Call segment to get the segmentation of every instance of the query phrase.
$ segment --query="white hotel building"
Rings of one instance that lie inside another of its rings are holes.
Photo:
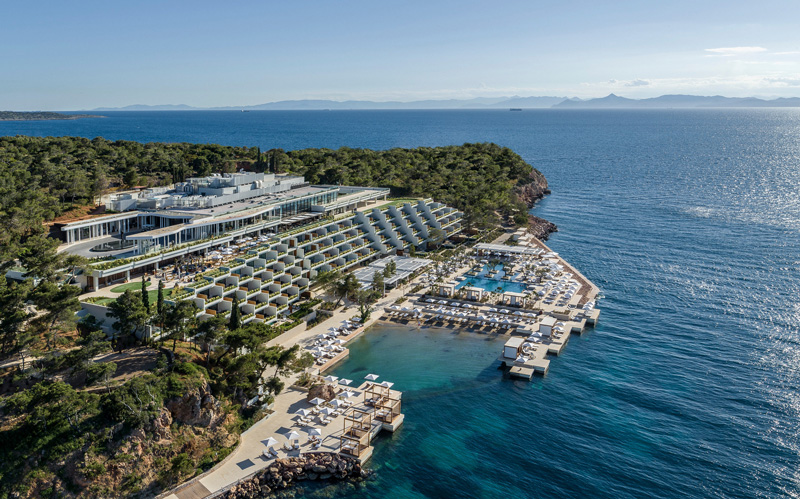
[[[302,295],[319,272],[353,267],[390,254],[406,254],[411,246],[424,249],[433,229],[440,229],[449,237],[461,230],[461,212],[429,199],[381,202],[390,194],[388,189],[350,186],[310,185],[301,177],[269,174],[237,173],[188,180],[173,186],[110,196],[105,205],[117,213],[61,225],[66,244],[60,249],[88,256],[112,255],[113,259],[93,264],[94,271],[82,277],[85,287],[94,289],[150,272],[188,257],[204,256],[250,236],[257,241],[232,261],[207,271],[185,286],[177,299],[191,299],[199,307],[201,316],[227,315],[233,306],[234,296],[238,299],[245,322],[252,320],[271,322]],[[104,254],[93,251],[98,245],[122,242],[127,246]]]

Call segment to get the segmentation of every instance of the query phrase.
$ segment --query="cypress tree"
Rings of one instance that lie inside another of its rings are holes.
[[[241,326],[241,315],[239,307],[239,302],[238,298],[234,293],[233,306],[230,314],[229,325],[229,329],[232,331],[239,329]]]
[[[150,308],[149,297],[148,292],[146,288],[146,282],[145,277],[143,274],[141,284],[141,299],[146,311],[150,314]]]
[[[157,313],[160,318],[163,314],[164,300],[163,292],[164,288],[163,280],[159,280],[158,289],[156,309]]]

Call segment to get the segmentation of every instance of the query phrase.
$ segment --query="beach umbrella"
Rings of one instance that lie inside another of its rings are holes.
[[[353,380],[343,378],[339,379],[339,384],[344,385],[349,385],[353,382],[351,381]]]
[[[338,399],[334,399],[331,403],[334,407],[338,408],[345,404],[340,400]]]
[[[308,430],[308,434],[314,436],[321,436],[321,432],[319,429],[315,428],[312,428]]]
[[[329,383],[335,383],[338,379],[338,377],[330,375],[323,378],[324,380],[325,381]]]
[[[318,405],[323,403],[326,402],[324,399],[318,397],[311,400],[310,403],[314,405]]]
[[[380,382],[380,386],[388,388],[391,388],[394,384],[394,383],[386,381],[385,381],[381,383]]]
[[[271,449],[272,447],[278,443],[278,442],[275,438],[271,437],[270,437],[265,441],[263,442],[267,449]]]
[[[347,343],[343,340],[341,339],[337,339],[333,341],[334,344],[341,345]]]
[[[289,441],[298,440],[300,439],[300,435],[295,431],[293,430],[287,437],[287,438]]]
[[[379,375],[373,374],[369,374],[363,378],[370,381],[374,381],[378,379],[379,377]]]
[[[525,358],[523,356],[519,356],[515,361],[516,362],[523,363],[525,362]]]
[[[321,411],[320,409],[320,414],[326,415],[326,416],[331,414],[334,411],[328,407],[324,407]]]
[[[296,410],[296,414],[299,414],[304,417],[308,416],[308,415],[312,412],[307,409],[302,409],[302,408],[297,411]]]

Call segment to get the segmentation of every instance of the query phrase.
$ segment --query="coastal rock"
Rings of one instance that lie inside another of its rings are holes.
[[[188,392],[181,397],[168,400],[164,405],[169,411],[173,420],[186,424],[195,426],[208,427],[212,425],[221,413],[221,404],[211,393],[209,383],[205,383],[199,387]]]
[[[548,187],[547,181],[543,174],[534,168],[530,174],[526,182],[522,182],[515,186],[514,191],[520,200],[525,203],[528,208],[532,208],[535,203],[551,192]]]
[[[533,236],[542,241],[546,241],[551,233],[559,231],[556,225],[542,218],[531,215],[529,215],[529,231]]]
[[[236,485],[219,496],[223,499],[249,499],[257,497],[261,497],[274,491],[288,488],[295,482],[303,480],[360,480],[368,476],[357,461],[351,458],[332,453],[310,453],[297,457],[292,457],[284,459],[278,459],[249,480]]]
[[[334,387],[330,385],[326,384],[318,384],[311,387],[307,396],[307,400],[311,400],[318,397],[323,399],[329,401],[336,397],[336,393]]]
[[[543,174],[537,170],[533,169],[526,182],[522,182],[515,187],[514,191],[517,196],[529,209],[533,207],[536,202],[551,192],[548,187],[547,181]],[[556,225],[542,218],[529,215],[529,230],[534,236],[543,241],[547,240],[550,234],[558,230]]]

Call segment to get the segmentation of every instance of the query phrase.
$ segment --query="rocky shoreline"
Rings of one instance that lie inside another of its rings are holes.
[[[527,205],[528,209],[532,209],[536,202],[551,193],[546,179],[542,173],[535,169],[533,169],[529,176],[528,181],[515,187],[515,192],[519,199]],[[545,242],[551,233],[559,231],[556,225],[542,218],[531,215],[529,215],[529,231],[537,238]]]
[[[290,487],[294,482],[309,480],[329,480],[333,481],[354,480],[362,480],[370,477],[370,472],[363,469],[357,460],[332,453],[307,453],[297,457],[291,457],[277,460],[248,480],[236,485],[218,497],[225,499],[255,499]]]
[[[550,234],[559,230],[556,225],[542,218],[531,215],[529,215],[529,231],[533,236],[542,241],[548,240]]]
[[[531,209],[535,203],[546,195],[550,194],[547,181],[543,174],[534,168],[525,183],[521,183],[514,188],[514,191],[520,200],[526,204]]]

